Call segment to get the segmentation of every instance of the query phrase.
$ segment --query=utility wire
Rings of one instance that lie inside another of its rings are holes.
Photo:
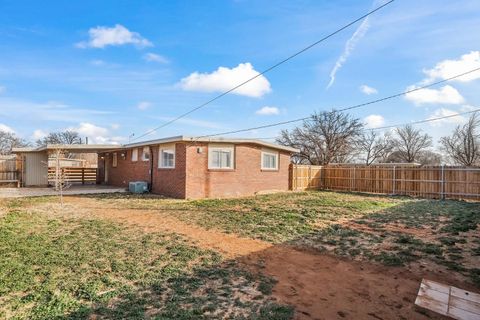
[[[457,113],[450,115],[433,118],[430,118],[422,120],[405,123],[401,124],[385,126],[373,128],[365,129],[366,130],[383,130],[392,128],[401,127],[407,125],[412,125],[430,122],[436,121],[440,120],[459,116],[469,114],[475,113],[480,111],[480,108],[478,108],[473,110],[459,113]]]
[[[292,59],[337,34],[353,25],[376,12],[395,1],[396,0],[390,0],[384,4],[372,10],[342,27],[313,43],[271,66],[263,71],[226,91],[203,103],[194,108],[159,126],[154,128],[135,138],[131,140],[133,141],[137,140],[171,124],[200,109],[217,100],[241,87],[267,73]]]
[[[457,113],[445,116],[438,117],[421,120],[410,122],[398,124],[386,126],[371,128],[364,128],[360,130],[362,131],[366,131],[383,130],[393,128],[401,127],[407,125],[413,125],[430,122],[436,121],[449,118],[480,112],[480,108],[479,108],[468,111],[459,113]],[[278,135],[277,137],[268,137],[248,138],[246,139],[242,138],[242,140],[263,140],[278,139]],[[336,134],[341,134],[346,132],[340,132]]]
[[[427,85],[426,85],[395,94],[378,99],[355,105],[339,109],[335,109],[329,112],[340,112],[354,109],[359,108],[388,100],[402,96],[434,86],[472,73],[480,70],[480,68],[476,68],[465,72]],[[198,136],[196,139],[226,135],[256,130],[268,128],[302,121],[306,121],[312,118],[312,116],[305,117],[279,122],[269,124],[260,126],[243,129],[234,130],[225,132],[207,135]]]

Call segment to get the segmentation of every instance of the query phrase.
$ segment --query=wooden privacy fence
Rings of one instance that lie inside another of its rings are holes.
[[[15,157],[7,156],[0,156],[0,185],[9,184],[15,184],[19,187],[22,179],[22,160]]]
[[[97,168],[68,167],[64,167],[60,169],[63,171],[65,182],[72,183],[83,183],[81,184],[90,183],[96,183],[97,177]],[[48,167],[48,181],[51,186],[55,184],[55,167]]]
[[[290,165],[290,186],[292,190],[323,189],[327,190],[363,192],[398,195],[406,195],[418,197],[446,199],[480,199],[480,168],[476,167],[441,166],[427,166],[405,165],[376,165],[372,166],[358,165],[332,165],[322,166],[300,165]]]

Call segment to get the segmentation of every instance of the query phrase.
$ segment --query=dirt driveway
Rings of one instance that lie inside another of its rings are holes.
[[[72,197],[68,197],[66,201],[70,205],[86,212],[96,218],[112,220],[141,227],[147,232],[168,231],[183,235],[191,239],[200,246],[218,251],[227,258],[235,259],[251,271],[260,272],[273,277],[278,281],[273,290],[274,295],[279,301],[296,306],[295,319],[421,319],[442,318],[435,315],[422,313],[414,307],[414,302],[421,278],[402,267],[387,267],[365,262],[358,262],[310,251],[305,251],[286,245],[276,245],[258,240],[244,238],[214,230],[208,230],[182,222],[159,211],[110,208],[99,209],[98,203],[91,199]]]

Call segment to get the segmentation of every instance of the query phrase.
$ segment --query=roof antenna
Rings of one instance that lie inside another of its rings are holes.
[[[135,133],[131,133],[133,134],[129,135],[128,142],[129,140],[129,144],[130,143],[132,139],[135,135]]]

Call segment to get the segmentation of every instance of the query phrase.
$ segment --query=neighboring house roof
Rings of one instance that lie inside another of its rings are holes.
[[[122,149],[168,143],[181,142],[205,142],[214,143],[247,144],[254,144],[274,149],[295,153],[300,151],[298,149],[267,142],[262,140],[254,139],[230,139],[218,137],[219,138],[201,138],[182,136],[173,136],[175,137],[170,137],[121,145],[109,144],[111,145],[77,144],[55,145],[48,144],[48,145],[35,148],[13,148],[11,152],[16,153],[39,152],[43,151],[59,149],[81,153],[98,152]]]

